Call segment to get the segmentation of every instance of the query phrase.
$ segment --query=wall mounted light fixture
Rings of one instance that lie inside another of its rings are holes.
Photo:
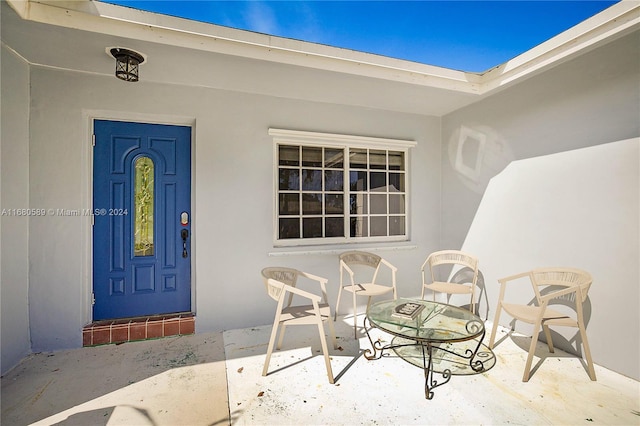
[[[112,48],[110,51],[111,55],[116,59],[116,64],[115,73],[116,77],[128,82],[137,82],[139,79],[139,65],[145,60],[142,55],[132,50],[121,48]]]

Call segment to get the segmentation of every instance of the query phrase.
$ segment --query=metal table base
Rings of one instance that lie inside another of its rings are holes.
[[[411,343],[405,344],[392,344],[383,345],[380,340],[373,341],[369,333],[369,328],[366,323],[372,324],[365,315],[364,324],[365,332],[374,350],[364,349],[364,355],[367,360],[375,360],[380,359],[383,355],[384,351],[401,347],[412,346],[420,347],[422,354],[425,379],[425,398],[430,401],[434,395],[433,389],[439,386],[446,384],[450,380],[452,375],[450,369],[445,369],[441,372],[434,371],[433,364],[433,346],[442,342],[438,341],[420,340],[416,340]],[[478,359],[474,360],[480,348],[485,335],[484,329],[474,350],[468,348],[463,354],[438,346],[436,348],[458,357],[469,360],[469,365],[472,370],[479,373],[485,371],[484,362]],[[399,336],[410,341],[412,339],[407,336]],[[434,377],[434,373],[440,375],[442,381],[439,381],[440,377]]]

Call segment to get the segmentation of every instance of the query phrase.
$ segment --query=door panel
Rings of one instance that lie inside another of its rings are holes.
[[[191,294],[190,223],[180,224],[180,216],[185,211],[190,217],[191,133],[190,127],[96,120],[94,124],[95,139],[94,156],[94,187],[93,206],[94,214],[93,259],[94,319],[95,320],[191,311]],[[180,234],[184,229],[189,233],[184,245]]]

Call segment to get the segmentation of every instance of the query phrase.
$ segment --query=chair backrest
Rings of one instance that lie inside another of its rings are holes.
[[[292,268],[276,267],[267,267],[262,270],[263,279],[268,295],[275,300],[279,301],[284,285],[295,287],[300,272],[297,270]]]
[[[589,289],[592,283],[592,276],[586,271],[574,268],[555,267],[553,268],[542,268],[531,270],[531,279],[536,293],[536,297],[540,300],[540,291],[542,287],[555,286],[568,287],[579,286],[581,290],[582,302],[586,300]]]
[[[444,250],[429,254],[427,261],[430,267],[446,264],[456,264],[468,267],[475,270],[478,264],[478,259],[470,254],[456,250]]]
[[[473,271],[472,284],[476,283],[478,272],[478,259],[473,255],[457,250],[442,250],[430,254],[422,266],[423,278],[424,280],[424,266],[428,264],[432,280],[436,280],[435,273],[435,267],[442,265],[456,265],[469,268]]]
[[[349,251],[341,254],[339,258],[340,260],[340,275],[341,285],[343,282],[343,263],[346,265],[351,274],[350,278],[352,283],[370,280],[370,282],[375,283],[378,275],[382,259],[380,256],[372,253],[360,251]],[[364,266],[359,271],[355,270],[360,266]]]
[[[369,266],[373,268],[377,268],[381,260],[381,257],[372,253],[360,251],[348,251],[350,252],[345,252],[340,255],[340,260],[349,265],[360,265]]]

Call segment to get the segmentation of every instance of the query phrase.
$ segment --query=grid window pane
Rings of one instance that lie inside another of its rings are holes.
[[[322,193],[302,193],[302,215],[318,215],[322,214]]]
[[[279,215],[300,215],[300,204],[299,199],[300,195],[297,193],[280,193],[279,196]]]
[[[387,216],[376,216],[370,218],[371,223],[371,227],[370,234],[372,237],[377,236],[387,236]]]
[[[322,167],[322,148],[312,147],[302,147],[302,163],[303,167]]]
[[[325,237],[344,237],[344,217],[327,217],[326,220],[326,225],[325,227],[326,233]]]
[[[343,191],[344,185],[344,175],[343,171],[333,170],[327,170],[324,172],[325,180],[325,191]]]
[[[350,191],[367,191],[367,171],[352,171],[349,173],[350,177]]]
[[[405,156],[404,152],[393,151],[389,151],[388,155],[389,157],[389,170],[401,170],[401,171],[405,170]]]
[[[389,192],[404,192],[405,188],[404,173],[389,173]]]
[[[318,217],[319,218],[303,218],[303,238],[318,238],[322,237],[322,218]]]
[[[297,166],[300,164],[299,155],[299,147],[297,146],[280,145],[278,150],[279,160],[279,165],[284,166],[282,165],[289,166]]]
[[[370,179],[371,191],[386,191],[387,187],[386,176],[387,176],[386,172],[370,172]]]
[[[350,194],[350,214],[369,214],[368,207],[368,202],[367,204],[368,194]]]
[[[406,231],[405,230],[405,216],[391,216],[389,219],[389,235],[405,235]]]
[[[281,218],[279,221],[279,239],[300,239],[300,219],[296,218]]]
[[[300,173],[298,169],[287,169],[281,168],[279,171],[279,190],[298,190],[300,187]]]
[[[405,214],[405,196],[402,194],[389,194],[389,214]]]
[[[388,214],[387,207],[387,194],[370,194],[370,214]]]
[[[368,217],[352,217],[350,220],[350,237],[368,237]]]
[[[349,157],[350,161],[350,167],[353,168],[365,169],[368,168],[367,153],[367,149],[351,149]]]
[[[324,166],[327,168],[337,168],[342,169],[344,166],[344,151],[341,149],[333,149],[325,148],[325,159]]]
[[[344,214],[344,194],[325,194],[325,214]]]
[[[386,151],[376,150],[370,150],[369,156],[370,168],[373,169],[379,169],[386,170],[387,168],[386,155]]]
[[[322,170],[316,170],[302,169],[302,190],[318,191],[322,189]]]

